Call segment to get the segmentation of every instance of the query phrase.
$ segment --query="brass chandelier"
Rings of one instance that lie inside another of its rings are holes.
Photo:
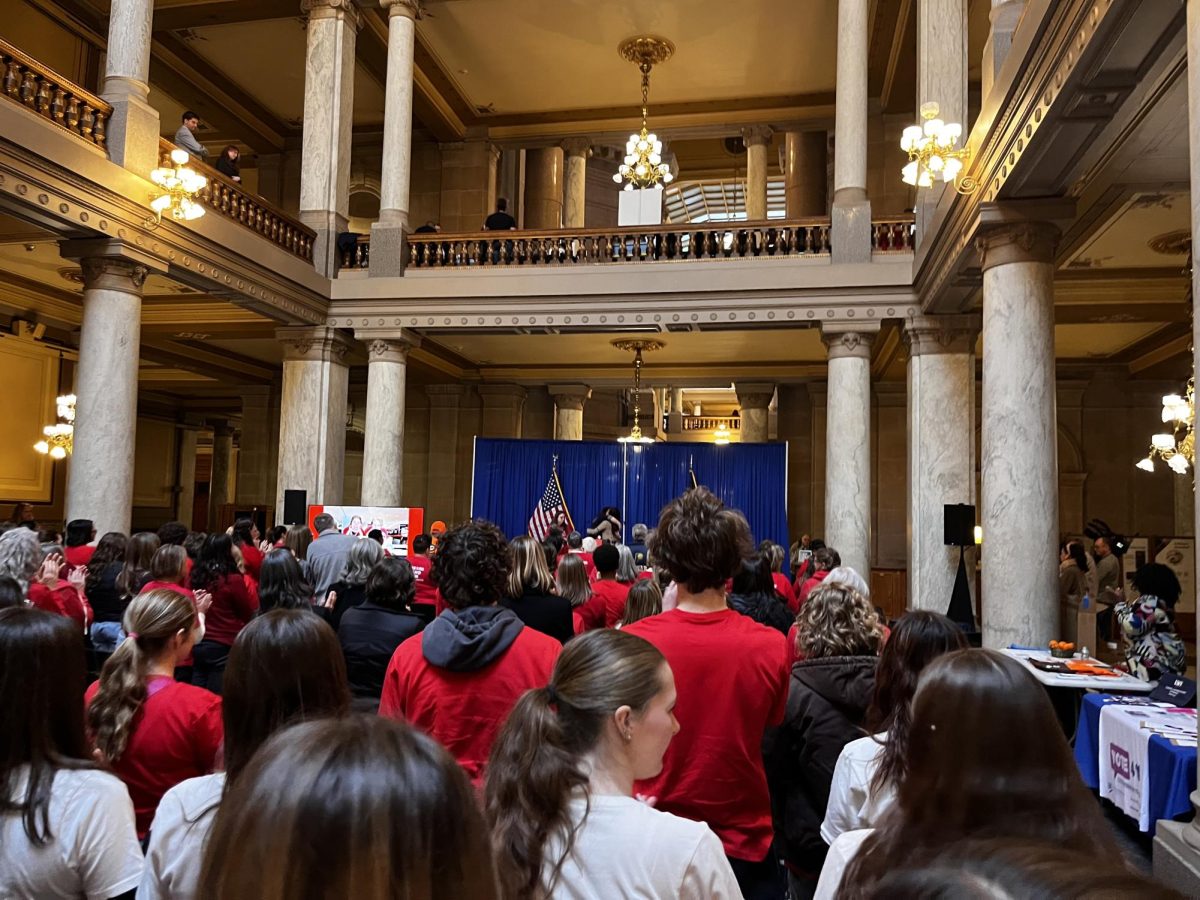
[[[43,439],[34,444],[34,448],[38,453],[49,456],[55,460],[62,460],[73,452],[73,424],[75,419],[76,395],[69,394],[56,397],[56,413],[59,421],[43,428]]]
[[[661,341],[640,339],[634,340],[619,339],[612,342],[614,347],[620,350],[635,352],[634,367],[634,386],[633,393],[634,415],[634,423],[630,431],[629,435],[618,438],[621,443],[633,444],[635,450],[640,449],[640,445],[650,444],[655,441],[651,438],[643,435],[640,424],[641,373],[643,362],[642,358],[643,352],[650,352],[661,349],[665,346]]]
[[[904,129],[900,142],[901,149],[908,153],[909,161],[902,171],[903,183],[922,188],[932,187],[936,180],[954,184],[958,193],[971,193],[978,187],[977,181],[967,176],[958,177],[970,155],[970,148],[957,146],[963,129],[960,123],[948,123],[939,118],[939,105],[934,102],[923,103],[920,109],[922,124],[908,126]]]
[[[1175,394],[1166,395],[1162,399],[1162,422],[1170,426],[1170,430],[1152,436],[1150,449],[1146,457],[1135,465],[1146,472],[1154,472],[1154,459],[1162,459],[1173,472],[1182,475],[1187,474],[1190,466],[1194,465],[1195,442],[1194,433],[1194,377],[1187,382],[1186,397]]]
[[[613,179],[618,185],[625,181],[624,190],[659,188],[673,180],[669,165],[662,160],[662,142],[648,128],[648,97],[650,72],[653,66],[669,59],[674,53],[674,45],[665,39],[652,36],[641,36],[624,41],[617,49],[623,58],[638,65],[641,76],[642,101],[641,110],[642,115],[640,132],[631,135],[626,146],[626,155]]]
[[[155,215],[145,221],[146,227],[157,227],[166,213],[175,221],[189,221],[202,217],[206,211],[196,198],[208,183],[208,179],[188,166],[191,157],[186,151],[176,148],[170,154],[171,165],[155,168],[150,174],[150,179],[165,192],[151,198],[150,206]]]

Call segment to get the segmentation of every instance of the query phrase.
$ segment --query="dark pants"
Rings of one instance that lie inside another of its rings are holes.
[[[789,895],[790,900],[810,900],[814,898],[817,885],[816,879],[798,874],[789,870],[787,876]]]
[[[193,665],[192,684],[220,695],[222,691],[223,676],[228,660],[230,647],[214,641],[202,640],[193,648]]]
[[[745,900],[783,900],[785,893],[785,882],[782,869],[779,865],[773,849],[764,860],[756,862],[727,857]]]

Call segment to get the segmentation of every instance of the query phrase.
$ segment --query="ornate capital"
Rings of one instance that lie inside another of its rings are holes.
[[[86,257],[80,260],[85,290],[110,290],[128,293],[141,293],[146,279],[151,272],[147,266],[132,260],[115,257]]]
[[[403,340],[393,340],[382,338],[375,338],[366,343],[369,364],[377,362],[384,362],[405,363],[409,352],[413,346],[410,342]]]
[[[752,409],[767,409],[774,395],[776,385],[769,383],[744,383],[738,382],[734,386],[739,405],[743,410]]]
[[[756,125],[743,128],[741,133],[744,144],[748,147],[754,145],[764,145],[769,142],[773,134],[773,129],[765,125]]]
[[[309,21],[321,18],[347,18],[357,26],[361,25],[361,15],[355,0],[301,0],[301,11],[302,17]]]
[[[589,386],[581,384],[552,384],[547,387],[557,408],[564,409],[582,410],[585,402],[590,398],[592,390]]]
[[[328,362],[344,365],[345,357],[351,346],[350,340],[337,330],[324,326],[307,327],[301,326],[280,328],[276,330],[276,338],[284,346],[284,361]]]
[[[979,253],[982,271],[986,271],[994,266],[1020,262],[1034,262],[1053,263],[1055,252],[1061,233],[1057,226],[1042,222],[1017,222],[988,228],[975,239],[976,248]]]
[[[389,18],[400,16],[415,20],[419,17],[420,12],[418,0],[380,0],[380,5],[387,13]]]
[[[973,352],[981,326],[981,317],[973,315],[921,316],[910,317],[905,323],[903,338],[909,357],[934,354],[963,354]]]
[[[578,156],[588,158],[592,155],[592,140],[588,137],[573,137],[562,140],[561,146],[566,156]]]
[[[874,332],[842,330],[830,330],[822,329],[821,341],[827,346],[827,358],[830,360],[849,357],[866,359],[870,358],[871,346],[874,336]]]

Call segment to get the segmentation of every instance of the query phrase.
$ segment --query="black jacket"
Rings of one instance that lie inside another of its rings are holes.
[[[759,623],[777,629],[786,636],[794,622],[794,617],[786,605],[774,594],[755,593],[747,595],[731,594],[727,597],[728,606]]]
[[[341,619],[347,611],[366,602],[366,589],[365,584],[352,585],[339,580],[330,586],[329,590],[336,592],[337,600],[327,620],[335,630],[339,627]],[[317,602],[323,602],[325,597],[316,598]]]
[[[770,789],[777,850],[786,863],[815,877],[819,873],[828,849],[819,832],[826,811],[834,768],[842,749],[849,741],[862,737],[865,714],[873,694],[877,657],[863,656],[802,660],[793,665],[785,718],[780,727],[768,733],[764,741],[764,760]]]
[[[410,612],[391,609],[366,602],[345,611],[338,628],[338,636],[345,657],[350,688],[355,698],[369,698],[379,702],[386,670],[398,645],[422,630],[425,621]]]
[[[574,636],[572,608],[569,600],[556,594],[535,592],[528,589],[519,599],[506,598],[501,604],[512,610],[528,627],[543,633],[564,643]]]

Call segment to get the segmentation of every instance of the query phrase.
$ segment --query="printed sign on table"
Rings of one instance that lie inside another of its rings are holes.
[[[1112,706],[1101,709],[1099,730],[1100,756],[1100,794],[1138,822],[1141,831],[1149,831],[1151,827],[1149,801],[1147,760],[1149,740],[1154,733],[1177,740],[1196,741],[1196,710],[1168,708],[1136,708]]]
[[[308,526],[316,536],[314,522],[317,515],[324,513],[332,516],[338,529],[344,534],[365,538],[372,530],[379,529],[384,535],[383,548],[393,556],[407,556],[410,535],[415,536],[423,531],[423,508],[343,506],[310,505],[308,511]]]

